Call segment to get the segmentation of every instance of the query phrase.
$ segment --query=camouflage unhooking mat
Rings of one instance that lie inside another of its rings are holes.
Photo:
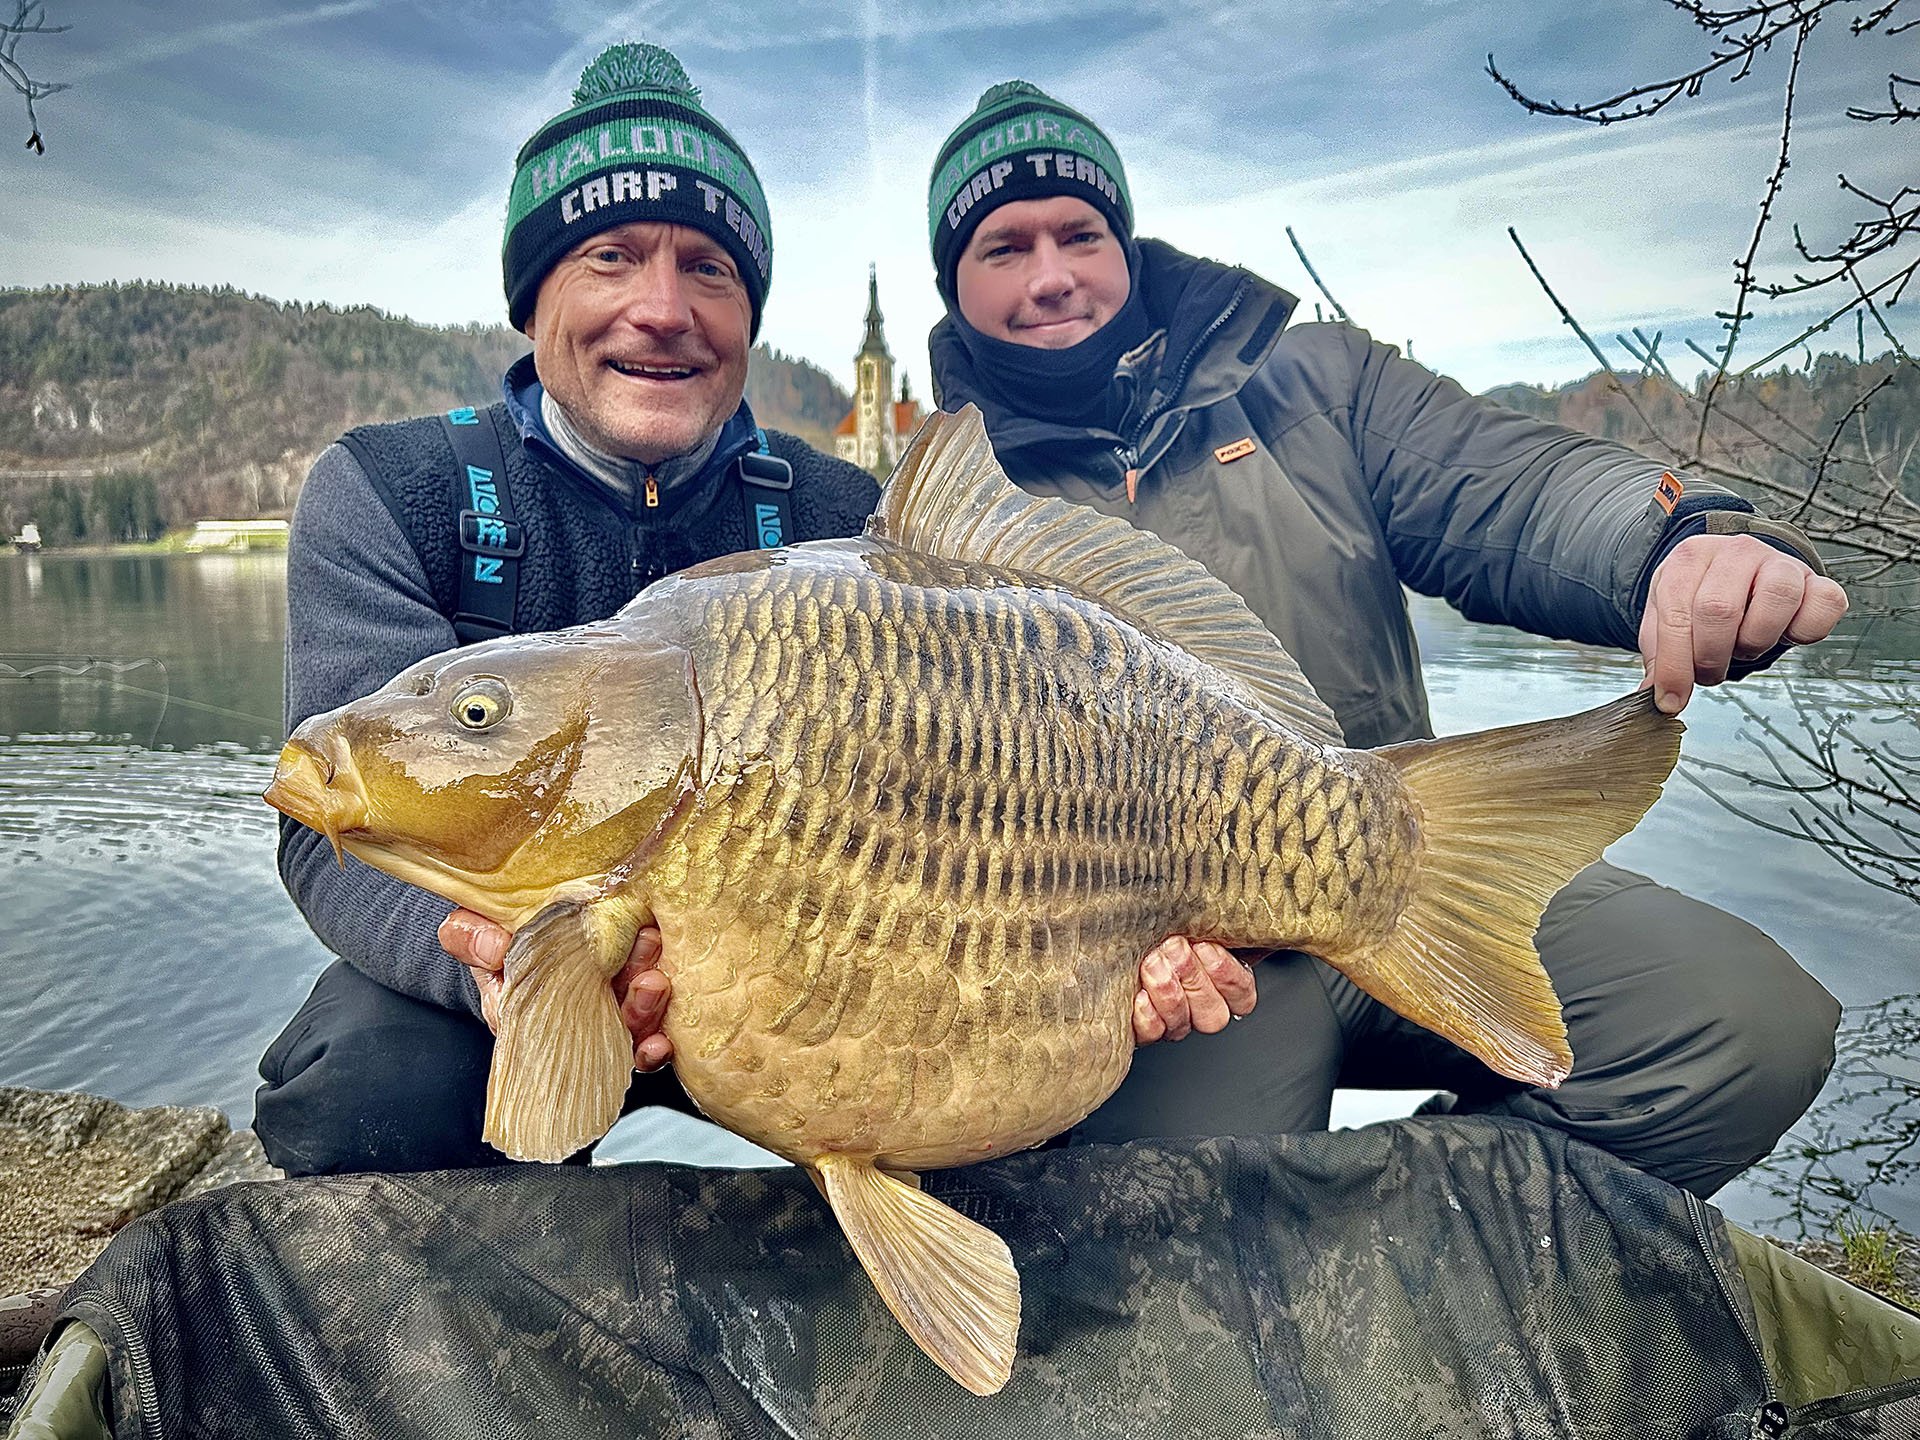
[[[18,1423],[23,1435],[85,1434],[96,1402],[116,1437],[214,1436],[1155,1437],[1670,1437],[1920,1435],[1920,1324],[1774,1250],[1784,1269],[1755,1262],[1712,1208],[1565,1138],[1515,1122],[1447,1117],[1310,1136],[1050,1150],[927,1178],[930,1189],[1007,1238],[1024,1282],[1020,1358],[1002,1394],[969,1396],[921,1355],[884,1309],[803,1173],[714,1171],[659,1164],[382,1176],[243,1185],[164,1208],[123,1231],[62,1302],[67,1322]],[[46,1397],[64,1383],[67,1420]]]

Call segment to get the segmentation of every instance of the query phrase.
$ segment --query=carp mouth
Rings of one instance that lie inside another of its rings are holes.
[[[337,863],[344,866],[342,835],[363,827],[367,814],[367,802],[350,761],[344,763],[301,739],[288,741],[278,759],[274,776],[262,798],[271,806],[326,837],[334,850]]]

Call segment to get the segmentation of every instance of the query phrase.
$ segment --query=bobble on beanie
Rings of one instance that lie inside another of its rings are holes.
[[[1104,214],[1117,237],[1126,242],[1132,231],[1131,203],[1120,158],[1106,135],[1088,118],[1025,81],[1013,80],[989,88],[941,146],[933,167],[928,197],[930,241],[941,292],[951,301],[955,266],[974,230],[990,211],[1010,201],[1070,195],[1087,200]]]
[[[674,54],[656,45],[629,43],[609,47],[584,69],[570,109],[548,120],[520,150],[510,194],[503,254],[503,273],[511,323],[523,330],[541,282],[561,256],[587,238],[627,222],[649,221],[686,225],[712,235],[738,264],[751,301],[753,333],[757,333],[771,275],[771,239],[766,202],[757,175],[738,143],[700,104],[698,92]]]

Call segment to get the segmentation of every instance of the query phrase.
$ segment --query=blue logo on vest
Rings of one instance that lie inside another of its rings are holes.
[[[459,407],[446,412],[451,424],[465,426],[475,425],[479,423],[476,410],[472,407]]]
[[[477,466],[467,465],[466,471],[469,484],[470,508],[485,515],[497,514],[499,507],[493,472]]]
[[[777,548],[785,542],[778,507],[768,503],[755,503],[754,513],[758,536],[758,542],[761,548]]]
[[[504,583],[501,572],[502,562],[501,558],[476,555],[474,559],[474,572],[473,577],[476,582],[496,585]]]
[[[478,546],[491,550],[503,551],[509,548],[510,542],[509,534],[506,524],[499,519],[490,517],[476,520],[474,540]]]

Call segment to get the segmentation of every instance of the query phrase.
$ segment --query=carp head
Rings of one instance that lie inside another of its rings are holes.
[[[265,800],[356,858],[514,928],[557,898],[584,898],[604,892],[636,873],[692,796],[699,771],[701,716],[687,652],[608,628],[584,628],[501,638],[423,659],[372,694],[302,723],[284,747]]]

